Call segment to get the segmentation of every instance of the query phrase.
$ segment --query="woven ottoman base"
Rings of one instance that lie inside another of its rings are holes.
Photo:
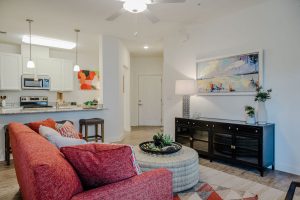
[[[173,175],[173,192],[178,192],[186,190],[191,188],[197,184],[199,180],[199,172],[198,155],[196,151],[190,148],[183,146],[179,152],[173,154],[165,155],[158,155],[146,153],[141,150],[137,145],[134,149],[136,156],[137,161],[140,167],[143,172],[159,168],[166,168],[171,171],[172,171]]]

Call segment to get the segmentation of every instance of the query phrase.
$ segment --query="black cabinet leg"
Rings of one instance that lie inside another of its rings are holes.
[[[275,165],[273,164],[272,166],[272,170],[275,170]]]
[[[213,162],[212,158],[211,160],[210,158],[210,162]]]
[[[264,170],[262,169],[261,168],[260,173],[261,177],[264,177]]]

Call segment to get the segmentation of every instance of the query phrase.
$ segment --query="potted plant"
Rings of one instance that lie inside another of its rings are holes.
[[[246,123],[249,124],[254,124],[256,123],[255,116],[255,108],[251,106],[247,106],[249,105],[245,106],[245,111],[247,116],[246,117]]]
[[[257,101],[257,119],[259,124],[266,124],[267,122],[267,112],[266,108],[265,103],[268,99],[271,99],[271,95],[272,89],[264,90],[262,86],[258,86],[260,87],[257,87],[256,92],[257,92],[255,98],[256,103]]]

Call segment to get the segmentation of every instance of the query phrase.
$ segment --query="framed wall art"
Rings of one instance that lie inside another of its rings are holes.
[[[201,95],[254,95],[256,91],[256,87],[263,84],[263,51],[259,50],[235,55],[213,58],[198,60],[196,64],[197,70],[197,76],[196,74],[198,94]]]
[[[100,80],[99,71],[84,70],[80,70],[77,75],[78,81],[79,79],[80,86],[80,90],[99,90],[100,88]]]

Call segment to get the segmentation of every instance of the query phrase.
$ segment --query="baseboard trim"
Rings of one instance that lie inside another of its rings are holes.
[[[284,164],[277,164],[276,162],[275,167],[275,169],[281,171],[288,173],[294,174],[296,175],[300,175],[300,168],[296,168],[296,167]]]
[[[121,136],[117,137],[105,138],[106,142],[105,140],[105,143],[114,143],[121,142],[126,136],[130,134],[130,132],[124,132]]]

